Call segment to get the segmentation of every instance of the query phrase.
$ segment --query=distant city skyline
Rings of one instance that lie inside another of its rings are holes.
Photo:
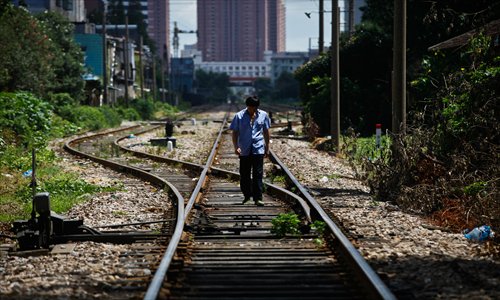
[[[319,0],[284,0],[286,15],[286,51],[308,51],[309,47],[316,49],[318,48],[319,27]],[[173,22],[177,22],[177,26],[182,30],[197,30],[196,0],[170,0],[170,27],[172,32],[173,26]],[[332,1],[324,0],[324,7],[325,12],[324,21],[324,44],[326,48],[331,44],[331,5]],[[183,50],[185,45],[190,45],[196,43],[196,35],[192,34],[181,34],[179,37],[179,51]],[[304,13],[311,13],[309,19]],[[339,5],[343,6],[343,1],[339,1]],[[173,36],[171,31],[171,37]]]

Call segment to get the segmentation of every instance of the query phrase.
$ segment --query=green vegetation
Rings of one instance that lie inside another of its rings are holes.
[[[208,101],[205,102],[219,103],[227,99],[230,93],[229,86],[229,76],[225,73],[219,73],[207,72],[199,68],[196,72],[195,76],[197,80],[197,88],[200,94]]]
[[[36,176],[37,180],[36,192],[50,192],[51,209],[59,213],[65,212],[74,205],[85,200],[93,193],[119,190],[120,186],[110,187],[103,187],[87,183],[79,179],[76,174],[69,173],[54,165],[56,158],[53,152],[45,149],[37,153],[37,172]],[[31,211],[31,201],[32,197],[31,176],[23,176],[24,171],[31,170],[31,155],[24,153],[17,148],[11,147],[0,155],[3,163],[0,167],[2,184],[0,187],[0,205],[3,209],[0,212],[0,222],[10,222],[16,219],[28,219]]]
[[[300,221],[297,215],[293,213],[281,213],[276,217],[271,220],[272,226],[271,232],[279,237],[283,237],[288,234],[291,235],[300,235]]]
[[[362,21],[351,36],[345,35],[341,37],[340,59],[341,129],[344,136],[342,153],[348,157],[358,174],[369,186],[377,201],[389,201],[399,204],[402,208],[427,214],[439,224],[457,230],[484,224],[500,227],[500,204],[498,200],[499,169],[498,144],[499,139],[498,102],[500,75],[500,59],[497,41],[484,34],[481,28],[490,22],[499,19],[500,2],[483,0],[471,2],[466,0],[429,2],[414,0],[408,1],[407,38],[407,77],[408,81],[407,120],[408,129],[404,135],[383,137],[379,150],[374,147],[373,129],[377,122],[391,129],[391,90],[393,14],[393,0],[366,0]],[[300,85],[300,96],[304,103],[304,132],[312,138],[330,134],[330,53],[325,53],[302,67],[294,74]],[[429,47],[472,30],[479,29],[466,45],[458,44],[450,49],[428,51]]]
[[[270,179],[271,183],[282,183],[282,184],[286,183],[286,177],[283,175],[275,175],[277,176],[272,176]]]
[[[31,178],[28,174],[32,167],[32,150],[36,150],[36,172],[37,184],[36,191],[46,191],[50,193],[51,209],[57,212],[65,212],[72,206],[88,198],[93,194],[117,189],[121,187],[102,187],[79,180],[77,175],[58,168],[55,153],[46,147],[51,140],[87,131],[119,126],[123,120],[133,121],[167,117],[171,117],[177,109],[165,103],[155,103],[149,99],[134,99],[127,105],[93,107],[82,104],[85,99],[82,62],[83,54],[73,37],[73,25],[60,14],[48,12],[33,16],[24,9],[16,7],[9,2],[1,1],[0,6],[0,50],[2,56],[0,63],[0,222],[9,222],[15,219],[25,219],[29,217],[32,195]],[[133,4],[137,6],[137,0]]]
[[[301,234],[301,222],[297,214],[293,213],[281,213],[271,220],[272,225],[271,232],[272,233],[279,237],[283,237],[287,235],[297,236]],[[309,228],[315,232],[319,237],[314,238],[313,242],[318,246],[324,245],[323,235],[325,234],[326,228],[326,222],[316,220],[308,226]]]
[[[315,231],[318,235],[319,236],[312,241],[316,244],[316,245],[320,247],[324,245],[324,241],[323,237],[325,233],[326,228],[326,224],[325,222],[316,220],[310,225],[311,229]]]

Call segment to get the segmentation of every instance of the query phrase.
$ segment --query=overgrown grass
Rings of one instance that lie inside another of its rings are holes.
[[[0,151],[0,222],[11,222],[17,219],[24,219],[28,218],[32,208],[32,197],[33,193],[31,185],[32,177],[23,175],[32,169],[32,154],[21,147],[17,147],[14,145],[4,146]],[[79,178],[77,174],[67,172],[56,165],[57,159],[54,152],[46,148],[42,148],[36,152],[36,167],[35,171],[36,179],[36,192],[50,192],[51,209],[56,212],[61,213],[68,211],[72,206],[83,201],[92,194],[99,192],[116,190],[121,187],[103,187],[87,183]]]
[[[77,174],[55,167],[56,155],[46,147],[51,138],[58,138],[85,131],[119,126],[122,120],[152,119],[156,116],[172,116],[178,109],[165,103],[160,103],[149,100],[133,100],[129,106],[108,107],[110,106],[94,107],[79,105],[67,94],[52,95],[48,102],[31,94],[23,92],[15,93],[0,93],[0,222],[10,222],[16,219],[27,219],[31,210],[32,194],[31,177],[23,177],[23,173],[32,168],[31,148],[36,148],[36,166],[37,192],[50,192],[51,210],[60,213],[66,212],[74,205],[83,201],[96,193],[115,190],[122,187],[103,187],[87,183],[79,178]],[[115,149],[110,147],[108,155],[114,155]]]
[[[353,135],[347,136],[343,136],[342,141],[341,148],[341,152],[345,155],[349,156],[350,159],[358,164],[360,164],[367,160],[372,161],[383,159],[386,163],[390,153],[390,149],[391,141],[389,137],[385,135],[381,136],[380,143],[379,147],[376,144],[376,136],[368,137],[360,137]]]
[[[37,181],[36,192],[48,192],[50,196],[50,200],[51,210],[60,213],[67,212],[71,207],[88,199],[92,194],[120,190],[121,186],[108,187],[104,187],[88,183],[83,180],[79,179],[77,174],[63,171],[60,167],[51,166],[45,167],[38,169],[36,175]],[[11,222],[17,219],[25,219],[29,218],[32,207],[32,199],[33,191],[31,185],[32,177],[24,177],[20,174],[16,174],[11,176],[9,182],[13,184],[11,189],[2,188],[0,196],[0,206],[8,209],[3,209],[0,213],[0,222]]]

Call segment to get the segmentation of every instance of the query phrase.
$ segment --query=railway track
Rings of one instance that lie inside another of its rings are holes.
[[[237,168],[238,160],[231,151],[230,136],[226,131],[228,114],[226,115],[205,165],[176,160],[132,150],[121,142],[132,135],[137,136],[159,128],[149,125],[126,128],[114,132],[76,139],[67,143],[65,147],[71,153],[89,158],[106,166],[141,178],[168,191],[167,207],[159,223],[162,227],[155,233],[130,230],[105,232],[121,236],[129,236],[127,242],[135,243],[137,251],[132,255],[123,257],[125,263],[131,264],[133,268],[147,268],[156,271],[153,277],[145,275],[127,279],[117,291],[133,290],[132,298],[160,299],[332,299],[395,298],[392,294],[316,202],[299,184],[274,154],[271,159],[295,185],[296,194],[267,182],[264,197],[265,206],[242,205],[243,196],[239,190]],[[297,213],[301,220],[303,232],[297,236],[278,237],[272,233],[272,220],[284,213]],[[326,223],[327,231],[322,238],[326,242],[319,246],[317,239],[322,237],[309,226],[315,219]],[[120,242],[119,237],[112,242]]]

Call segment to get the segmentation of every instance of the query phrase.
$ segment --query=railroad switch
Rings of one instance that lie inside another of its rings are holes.
[[[249,220],[261,220],[261,217],[257,215],[238,215],[233,218],[236,220],[242,220],[240,219]]]
[[[81,219],[75,220],[71,220],[50,210],[50,198],[48,192],[36,193],[33,199],[33,206],[30,220],[18,220],[13,222],[12,231],[15,233],[20,251],[43,249],[49,249],[50,246],[60,243],[65,243],[69,241],[88,241],[118,243],[129,243],[150,238],[157,238],[161,235],[156,234],[125,232],[102,232],[84,225]]]
[[[44,192],[42,193],[37,193],[33,199],[33,207],[32,218],[28,220],[18,220],[13,223],[12,231],[15,233],[21,250],[31,250],[41,248],[49,248],[52,235],[64,235],[81,233],[80,227],[83,226],[83,220],[69,220],[55,213],[50,211],[50,202],[49,193]],[[39,217],[35,217],[37,213]]]
[[[176,146],[176,139],[173,135],[174,124],[171,120],[167,120],[165,124],[165,137],[163,138],[153,138],[149,140],[151,144],[151,145],[160,146],[168,146],[168,142],[171,142],[173,148],[177,147]]]
[[[194,220],[194,224],[193,226],[187,225],[185,225],[185,230],[192,233],[203,234],[208,234],[206,233],[215,234],[221,234],[221,232],[219,228],[214,223],[203,209],[197,209],[195,213]]]

